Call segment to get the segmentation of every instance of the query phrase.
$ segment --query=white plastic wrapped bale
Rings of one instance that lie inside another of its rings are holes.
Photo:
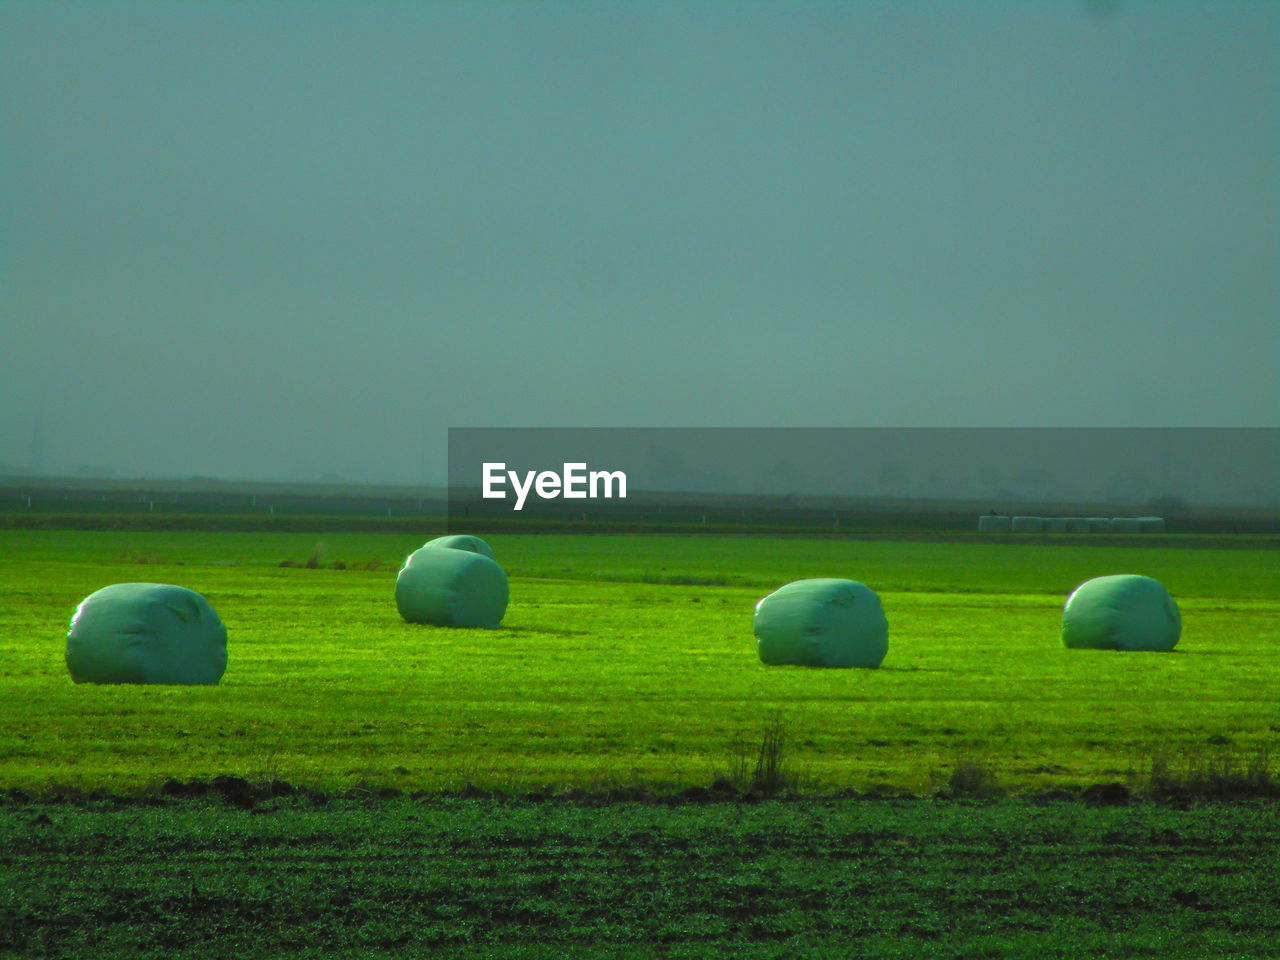
[[[753,626],[761,661],[768,665],[796,665],[837,668],[877,668],[885,657],[888,646],[888,623],[877,594],[862,583],[843,579],[806,579],[787,584],[760,600],[756,605]]]
[[[1068,598],[1063,609],[1061,635],[1063,646],[1072,649],[1102,649],[1128,651],[1171,651],[1178,642],[1181,631],[1180,612],[1174,599],[1159,581],[1145,576],[1127,574],[1098,577],[1087,581],[1076,588]]]
[[[227,631],[209,602],[198,593],[180,586],[152,583],[121,583],[110,585],[91,594],[79,604],[71,620],[64,656],[74,683],[123,684],[210,685],[218,684],[227,666]]]
[[[1136,518],[1112,518],[1111,522],[1111,531],[1115,533],[1130,534],[1142,533],[1141,522]]]
[[[1139,517],[1137,519],[1140,525],[1140,532],[1145,533],[1163,533],[1165,530],[1165,522],[1164,518],[1158,517]]]
[[[1066,531],[1070,533],[1088,533],[1090,528],[1088,518],[1083,518],[1073,517],[1071,518],[1065,518],[1066,527]]]
[[[479,554],[495,560],[495,555],[491,547],[481,538],[470,535],[449,535],[436,538],[426,543],[423,547],[457,549]]]
[[[1044,532],[1049,533],[1063,533],[1067,531],[1067,518],[1054,517],[1054,518],[1044,518]]]
[[[396,604],[401,616],[408,622],[441,626],[496,628],[500,625],[510,598],[507,576],[495,561],[482,554],[462,549],[444,548],[427,545],[411,554],[398,574],[395,587]]]
[[[1090,533],[1108,533],[1113,531],[1113,522],[1110,518],[1090,517],[1088,521]]]
[[[1007,516],[995,515],[984,515],[979,517],[979,532],[998,533],[1005,533],[1010,532],[1011,526],[1011,518]]]
[[[1014,516],[1012,519],[1012,531],[1016,533],[1034,533],[1043,531],[1044,521],[1043,517],[1033,516]]]

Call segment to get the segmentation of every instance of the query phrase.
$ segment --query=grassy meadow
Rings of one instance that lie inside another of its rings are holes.
[[[500,631],[469,631],[409,625],[398,617],[391,594],[398,563],[427,537],[407,535],[0,530],[0,678],[6,690],[0,736],[0,787],[147,790],[163,782],[228,774],[336,790],[362,785],[414,790],[480,788],[522,792],[633,787],[672,792],[734,774],[772,723],[784,731],[787,766],[808,793],[879,787],[929,793],[949,778],[958,764],[978,760],[1014,793],[1124,779],[1156,758],[1255,751],[1280,741],[1280,565],[1273,550],[1132,546],[904,542],[752,537],[498,536],[488,538],[511,579],[512,602]],[[230,666],[221,684],[212,688],[75,686],[62,661],[66,625],[79,599],[108,583],[139,580],[182,584],[208,596],[229,630]],[[784,582],[814,575],[861,579],[880,594],[890,622],[890,651],[881,669],[838,671],[763,667],[755,654],[750,618],[756,600]],[[1057,634],[1065,594],[1089,576],[1141,572],[1163,581],[1182,607],[1184,636],[1172,655],[1062,650]]]
[[[391,597],[398,564],[429,535],[0,530],[0,955],[20,957],[169,957],[720,958],[1273,957],[1280,921],[1274,885],[1280,846],[1268,755],[1280,731],[1280,572],[1274,551],[1148,542],[1131,546],[734,537],[491,536],[513,593],[502,630],[453,630],[404,624]],[[79,599],[110,582],[175,582],[206,594],[228,627],[230,667],[217,687],[74,686],[62,662],[67,623]],[[850,576],[878,590],[890,621],[890,654],[877,671],[763,667],[750,629],[754,602],[784,582],[810,576]],[[1171,655],[1063,650],[1057,634],[1065,594],[1090,576],[1135,571],[1162,579],[1182,606],[1184,639]],[[1214,790],[1247,781],[1268,788],[1226,798]],[[1129,802],[1145,789],[1160,803]]]

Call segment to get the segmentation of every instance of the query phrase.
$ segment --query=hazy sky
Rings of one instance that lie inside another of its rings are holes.
[[[606,3],[0,3],[0,324],[0,463],[64,473],[82,465],[138,474],[414,480],[443,473],[447,426],[1273,426],[1280,423],[1280,256],[1277,239],[1280,4],[1237,2]]]

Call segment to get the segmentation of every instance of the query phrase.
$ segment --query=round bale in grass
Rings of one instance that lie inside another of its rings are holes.
[[[493,550],[485,541],[478,537],[470,535],[449,535],[436,538],[426,543],[424,547],[457,549],[479,554],[496,560]]]
[[[979,517],[979,532],[1002,533],[1010,532],[1011,526],[1011,517],[1000,515],[983,515]]]
[[[80,602],[70,623],[64,658],[74,683],[123,684],[217,685],[227,666],[227,631],[208,601],[198,593],[180,586],[151,583],[120,583],[101,588]]]
[[[1043,531],[1044,521],[1043,517],[1033,516],[1013,516],[1011,523],[1012,532],[1017,533],[1037,533]]]
[[[1067,532],[1067,518],[1052,517],[1054,518],[1045,518],[1043,526],[1044,532],[1049,533],[1063,533]]]
[[[1100,649],[1130,651],[1171,651],[1175,646],[1181,634],[1180,613],[1176,603],[1164,586],[1155,579],[1138,575],[1113,575],[1091,579],[1082,584],[1068,597],[1063,610],[1061,635],[1063,646],[1072,649]]]
[[[886,655],[888,643],[888,624],[877,594],[862,583],[843,579],[807,579],[789,583],[760,600],[756,606],[753,624],[760,658],[766,665],[797,665],[838,668],[877,668]]]
[[[494,560],[482,554],[463,549],[442,548],[428,545],[417,550],[408,557],[396,580],[395,597],[398,610],[405,620],[414,623],[442,626],[498,628],[510,598],[507,576]]]

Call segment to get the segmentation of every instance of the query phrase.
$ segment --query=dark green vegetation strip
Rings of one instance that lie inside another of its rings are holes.
[[[700,522],[634,522],[562,520],[542,518],[447,522],[444,517],[415,514],[342,515],[301,513],[73,513],[51,512],[24,513],[0,511],[0,530],[247,533],[317,533],[420,534],[426,537],[451,532],[484,535],[654,535],[788,537],[846,540],[857,539],[934,542],[981,543],[999,545],[1106,546],[1211,549],[1280,549],[1280,537],[1271,521],[1248,524],[1213,523],[1190,527],[1188,532],[1143,535],[1005,534],[978,533],[971,528],[971,517],[941,528],[927,516],[915,518],[903,528],[890,521],[871,523],[845,522],[835,529],[819,524]]]
[[[0,809],[0,955],[23,957],[222,957],[419,955],[458,957],[662,956],[685,957],[1263,957],[1280,941],[1280,899],[1275,886],[1280,829],[1276,805],[1095,808],[1071,803],[975,805],[953,803],[845,801],[667,806],[409,798],[379,803],[277,801],[251,811],[192,801],[152,807],[7,806]]]

